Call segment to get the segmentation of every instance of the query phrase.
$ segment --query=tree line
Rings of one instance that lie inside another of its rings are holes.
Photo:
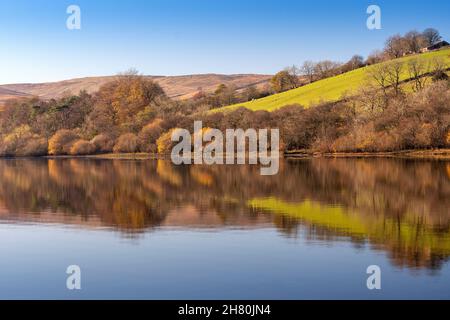
[[[287,91],[313,82],[331,77],[370,65],[379,63],[398,58],[407,55],[419,53],[424,48],[440,42],[442,38],[438,30],[432,28],[428,28],[422,32],[414,30],[408,32],[404,35],[397,34],[388,38],[383,49],[373,51],[365,60],[363,56],[357,54],[353,55],[347,62],[341,62],[329,60],[316,61],[307,60],[300,66],[293,65],[277,73],[271,80],[272,90],[276,93]]]
[[[394,61],[373,67],[368,79],[355,96],[345,97],[339,102],[322,104],[309,108],[298,105],[286,106],[275,111],[251,111],[242,107],[229,113],[209,112],[217,106],[255,99],[271,93],[274,88],[261,89],[250,87],[239,90],[221,85],[212,93],[199,92],[191,99],[180,101],[170,99],[158,84],[132,70],[119,75],[115,80],[102,86],[98,92],[92,94],[82,91],[76,95],[68,95],[58,99],[45,100],[32,98],[8,101],[0,114],[0,156],[84,155],[103,153],[133,153],[138,152],[155,153],[169,150],[171,129],[185,128],[192,132],[193,120],[202,120],[206,127],[222,129],[232,128],[280,128],[283,151],[304,149],[315,152],[363,151],[388,151],[415,148],[441,148],[450,146],[450,92],[446,66],[442,60],[428,61],[417,57],[404,64]],[[275,75],[272,85],[296,87],[298,79],[286,82]],[[349,68],[355,68],[361,65],[362,59],[358,57],[348,61]],[[408,72],[410,80],[406,85],[400,76]],[[332,70],[331,65],[324,63],[320,70]],[[297,72],[294,67],[284,72],[292,75]],[[433,41],[440,39],[436,34]]]

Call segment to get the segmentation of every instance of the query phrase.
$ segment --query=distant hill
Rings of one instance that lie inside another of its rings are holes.
[[[345,94],[351,94],[367,81],[369,77],[369,70],[375,66],[370,66],[358,69],[336,76],[317,81],[301,87],[277,94],[272,95],[256,100],[215,109],[214,112],[230,111],[242,106],[252,110],[265,110],[272,111],[287,105],[298,104],[308,107],[319,102],[331,102],[339,100]],[[418,57],[431,61],[435,58],[440,57],[446,60],[447,66],[450,66],[450,49],[443,49],[443,50],[425,53],[419,55],[407,56],[397,60],[406,63],[411,59]],[[402,73],[402,80],[408,80],[409,76],[408,72]]]
[[[4,102],[10,99],[31,96],[27,94],[22,92],[19,92],[12,90],[0,87],[0,105],[4,104]]]
[[[233,85],[238,89],[242,89],[254,85],[258,87],[262,87],[267,83],[271,76],[269,75],[245,74],[228,75],[214,74],[200,74],[196,75],[172,76],[145,76],[154,80],[160,84],[168,96],[175,99],[184,99],[192,97],[200,88],[205,92],[211,92],[215,90],[218,85],[222,83],[228,86]],[[7,100],[13,98],[29,97],[36,96],[45,99],[57,98],[69,93],[76,94],[81,90],[85,90],[90,93],[97,91],[103,85],[115,79],[117,76],[106,76],[102,77],[90,77],[67,80],[55,82],[41,83],[28,83],[0,85],[0,106]]]

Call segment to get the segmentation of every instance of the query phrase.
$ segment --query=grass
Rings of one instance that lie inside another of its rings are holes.
[[[241,103],[220,108],[214,110],[214,112],[224,112],[231,111],[242,106],[254,111],[259,110],[263,110],[272,111],[287,105],[298,104],[307,107],[323,102],[332,102],[340,100],[346,94],[351,95],[359,88],[370,80],[369,72],[375,66],[368,66],[333,77],[314,82],[305,86],[245,103]],[[396,60],[406,63],[412,59],[418,57],[429,60],[436,58],[443,58],[448,65],[450,65],[450,48],[438,51],[430,52],[418,55],[404,57]],[[402,80],[408,80],[408,74],[405,70],[402,75]]]

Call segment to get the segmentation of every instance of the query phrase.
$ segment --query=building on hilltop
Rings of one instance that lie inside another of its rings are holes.
[[[421,51],[422,53],[432,51],[437,50],[450,45],[447,41],[441,41],[425,48],[422,48]]]

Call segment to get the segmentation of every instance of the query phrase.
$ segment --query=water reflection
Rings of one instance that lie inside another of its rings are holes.
[[[163,226],[190,228],[257,228],[269,226],[275,227],[283,234],[290,237],[305,236],[299,229],[307,230],[306,237],[319,241],[350,241],[356,244],[367,242],[375,249],[387,252],[395,265],[417,268],[438,269],[450,257],[450,166],[449,162],[388,159],[324,159],[284,161],[280,163],[280,173],[275,176],[260,176],[259,168],[252,166],[174,166],[165,161],[147,161],[76,159],[0,160],[0,220],[10,222],[59,223],[87,228],[106,227],[116,229],[128,235],[138,234]]]

